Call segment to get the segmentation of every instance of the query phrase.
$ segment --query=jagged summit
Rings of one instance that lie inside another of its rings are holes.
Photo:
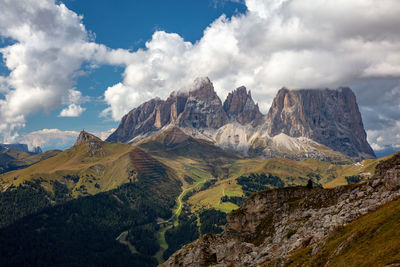
[[[83,130],[82,130],[78,136],[76,142],[75,141],[75,146],[77,146],[83,143],[88,143],[86,142],[92,141],[96,143],[102,143],[103,141],[99,138]]]
[[[354,93],[347,87],[341,87],[337,89],[302,89],[290,90],[285,87],[279,90],[267,115],[263,115],[252,98],[251,93],[243,86],[229,93],[223,104],[215,91],[212,83],[208,77],[196,78],[185,92],[173,93],[166,100],[152,99],[135,108],[123,117],[118,128],[106,141],[134,143],[153,134],[170,125],[180,127],[186,134],[211,141],[220,147],[238,152],[246,156],[277,157],[286,156],[293,159],[312,158],[332,160],[332,154],[337,159],[337,152],[356,159],[371,158],[376,156],[366,140],[366,135]]]
[[[237,120],[240,124],[244,125],[250,123],[254,123],[254,125],[258,124],[261,120],[263,116],[259,110],[258,104],[255,104],[254,100],[252,99],[250,89],[247,93],[246,87],[242,86],[232,92],[228,94],[228,95],[223,105],[225,111],[230,119]]]
[[[212,82],[207,78],[197,78],[191,87],[188,98],[182,113],[177,120],[177,124],[184,127],[203,128],[218,128],[224,125],[228,120],[227,116],[223,108],[222,103],[215,91]]]

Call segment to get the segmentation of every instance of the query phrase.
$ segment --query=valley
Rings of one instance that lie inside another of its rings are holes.
[[[377,159],[358,150],[368,150],[361,130],[357,131],[361,139],[347,146],[348,151],[326,146],[307,137],[281,133],[274,136],[260,135],[260,131],[272,131],[269,125],[273,122],[285,129],[285,122],[270,118],[275,117],[290,104],[306,113],[296,101],[310,101],[309,96],[323,98],[327,94],[334,98],[353,99],[353,95],[346,89],[336,91],[306,92],[292,94],[286,89],[280,91],[268,116],[263,117],[244,87],[239,88],[228,96],[227,102],[222,104],[208,79],[195,80],[190,95],[173,95],[165,102],[157,100],[151,101],[134,110],[122,119],[120,128],[105,141],[83,130],[72,147],[64,151],[49,151],[35,155],[19,156],[25,163],[0,175],[0,213],[5,216],[0,217],[0,241],[9,244],[0,249],[0,255],[9,255],[1,260],[4,265],[17,264],[21,261],[32,261],[34,257],[38,263],[62,264],[68,261],[78,265],[87,265],[113,258],[114,254],[122,255],[114,262],[118,267],[133,264],[137,266],[154,266],[162,264],[178,251],[197,239],[216,235],[218,240],[229,232],[230,218],[242,212],[244,205],[264,192],[294,192],[293,205],[297,205],[299,200],[296,194],[306,194],[308,188],[315,188],[316,198],[337,190],[348,190],[370,181],[376,175],[375,170],[381,161],[390,160],[392,156]],[[34,246],[56,246],[55,250],[42,250],[37,253],[31,251]],[[307,122],[304,128],[296,122],[297,131],[311,131]],[[6,150],[7,155],[26,155],[21,152]],[[351,103],[351,108],[357,115],[357,106]],[[348,111],[335,110],[337,116]],[[4,166],[10,162],[15,162],[14,158],[5,161]],[[160,114],[167,109],[170,114]],[[126,143],[117,142],[121,137]],[[180,116],[174,113],[180,109]],[[61,256],[61,251],[67,252]]]
[[[0,0],[0,267],[323,267],[400,267],[400,0],[371,1],[280,0],[116,1],[62,0]]]

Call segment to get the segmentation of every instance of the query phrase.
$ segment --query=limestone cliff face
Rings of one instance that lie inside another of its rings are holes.
[[[162,266],[286,266],[288,257],[297,249],[305,248],[310,249],[312,255],[316,255],[324,246],[331,233],[339,227],[347,224],[366,214],[375,210],[384,204],[400,197],[400,152],[388,162],[378,165],[375,177],[363,184],[338,187],[334,189],[310,188],[300,187],[261,191],[248,198],[239,209],[234,211],[228,215],[225,231],[222,235],[211,234],[204,236],[173,254]]]
[[[166,125],[171,123],[175,123],[176,122],[179,115],[183,112],[188,98],[187,94],[183,93],[172,93],[164,103],[157,108],[156,115],[155,125],[157,128],[161,128]]]
[[[285,157],[293,159],[315,158],[320,160],[339,161],[346,157],[358,159],[371,158],[376,156],[366,140],[366,135],[354,93],[348,88],[340,88],[335,90],[325,89],[315,89],[289,90],[284,88],[279,91],[267,115],[263,116],[260,112],[258,106],[253,100],[250,92],[244,87],[240,87],[229,94],[223,105],[215,91],[212,82],[207,78],[197,78],[186,92],[172,93],[166,100],[154,99],[148,101],[131,111],[123,117],[118,128],[106,141],[113,142],[128,142],[132,143],[149,136],[170,125],[179,127],[192,137],[205,139],[214,143],[224,149],[237,152],[245,156],[259,157]]]
[[[242,86],[233,91],[234,92],[229,93],[223,105],[223,107],[228,116],[231,120],[235,120],[241,124],[244,125],[251,123],[254,126],[259,125],[263,117],[261,113],[257,104],[256,105],[251,96],[251,92],[247,91],[246,87]]]
[[[366,135],[354,93],[349,88],[345,87],[336,90],[324,89],[317,90],[315,89],[290,90],[284,88],[280,90],[275,98],[266,118],[269,125],[268,132],[271,137],[282,133],[292,137],[306,137],[317,142],[351,157],[375,157],[374,153],[367,141]]]
[[[221,127],[227,123],[228,119],[223,107],[220,99],[214,90],[213,84],[211,82],[208,78],[197,78],[189,91],[189,95],[183,111],[179,116],[178,121],[178,125],[184,127],[192,127],[196,129],[203,128],[209,128],[216,129]]]
[[[157,110],[164,104],[164,101],[160,99],[151,99],[131,111],[122,118],[119,126],[116,131],[109,136],[106,141],[111,142],[129,142],[130,140],[138,135],[148,133],[156,130],[158,128],[155,126]]]

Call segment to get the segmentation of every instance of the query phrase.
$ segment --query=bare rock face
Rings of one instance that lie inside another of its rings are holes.
[[[173,92],[164,103],[157,108],[156,115],[155,125],[157,128],[161,128],[166,125],[170,123],[175,123],[178,117],[183,111],[185,107],[185,105],[187,101],[188,95],[184,93],[175,93]]]
[[[223,105],[223,107],[228,116],[231,120],[235,120],[243,125],[250,123],[254,126],[259,125],[263,117],[263,116],[259,110],[258,106],[253,100],[251,96],[251,92],[247,91],[246,87],[242,86],[233,91],[234,92],[229,93]]]
[[[374,158],[375,154],[366,139],[366,135],[354,93],[347,86],[336,90],[326,89],[312,89],[290,90],[284,88],[279,91],[267,115],[267,120],[269,124],[268,132],[271,137],[282,133],[292,137],[307,137],[334,150],[354,158]]]
[[[138,107],[132,110],[122,118],[121,122],[119,126],[116,131],[109,136],[106,141],[111,142],[128,142],[134,137],[138,135],[154,131],[158,128],[155,126],[157,110],[164,104],[163,100],[156,98],[148,101],[144,103]]]
[[[376,171],[375,176],[378,177],[383,177],[383,180],[387,189],[393,191],[400,189],[400,152],[398,152],[391,158],[387,160],[380,162],[376,167]]]
[[[108,137],[107,141],[132,143],[149,136],[170,125],[179,127],[193,137],[206,139],[225,149],[231,150],[246,156],[277,157],[287,157],[295,159],[314,158],[330,161],[349,157],[354,159],[375,158],[374,153],[367,141],[361,117],[354,94],[349,88],[340,88],[336,90],[324,89],[313,89],[291,90],[284,88],[280,90],[274,100],[271,108],[266,116],[261,115],[258,105],[253,101],[250,91],[241,86],[229,94],[223,105],[215,91],[212,82],[207,78],[197,78],[188,90],[184,92],[173,93],[164,101],[156,98],[146,102],[133,110],[123,117],[117,130]]]
[[[221,127],[227,123],[228,119],[222,105],[221,101],[215,91],[212,82],[207,78],[197,78],[189,91],[189,95],[184,109],[178,120],[178,125],[184,127],[192,127],[196,129],[203,128],[211,128],[216,129]]]

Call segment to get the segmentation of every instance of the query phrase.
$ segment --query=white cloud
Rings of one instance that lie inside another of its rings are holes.
[[[103,131],[98,132],[98,131],[93,132],[94,135],[98,137],[102,140],[105,141],[108,137],[110,135],[117,129],[115,128],[111,128],[111,129]]]
[[[86,109],[81,107],[80,105],[77,105],[73,103],[74,104],[70,104],[67,108],[65,108],[60,112],[59,116],[62,117],[79,117]]]
[[[395,150],[399,148],[400,148],[400,122],[397,122],[394,126],[376,130],[367,130],[368,141],[371,145],[372,147],[375,151],[390,150]]]
[[[165,97],[173,90],[181,88],[198,76],[209,76],[214,83],[221,98],[239,85],[246,85],[260,103],[261,108],[266,112],[277,90],[282,86],[293,87],[334,87],[349,84],[367,77],[400,77],[399,53],[400,49],[400,30],[397,26],[400,22],[400,2],[394,0],[378,1],[365,0],[330,2],[322,0],[246,0],[248,12],[228,19],[222,16],[205,29],[203,38],[194,44],[186,42],[177,34],[160,31],[155,32],[151,40],[146,43],[146,49],[133,52],[127,62],[123,81],[106,89],[105,98],[110,107],[107,111],[118,121],[125,113],[145,100],[156,96]]]
[[[204,32],[204,36],[194,44],[186,42],[177,34],[160,31],[155,32],[151,40],[146,43],[146,49],[134,52],[128,60],[123,81],[106,89],[105,99],[110,106],[106,111],[117,121],[128,111],[142,102],[156,96],[164,98],[173,90],[183,87],[199,76],[209,76],[214,83],[218,94],[223,98],[228,92],[241,85],[245,85],[252,90],[253,96],[259,103],[262,110],[267,111],[277,90],[284,85],[290,88],[336,87],[344,85],[356,85],[367,79],[382,81],[390,79],[400,80],[400,27],[400,2],[396,0],[375,1],[369,0],[357,0],[353,1],[341,0],[333,2],[322,0],[246,0],[248,11],[245,15],[237,15],[229,19],[223,16],[212,23]],[[359,102],[360,106],[369,107],[380,116],[380,123],[385,125],[385,129],[376,130],[385,141],[398,144],[398,140],[385,136],[382,131],[394,132],[397,128],[393,126],[400,118],[393,115],[400,112],[398,104],[389,109],[383,107],[395,99],[400,102],[398,94],[392,94],[391,99],[385,99],[388,92],[398,90],[398,85],[388,88],[378,87],[371,92],[368,84],[365,88],[356,88],[358,96],[368,93],[371,98],[365,102]],[[369,104],[372,99],[381,105]],[[375,127],[371,123],[367,123],[371,127]]]
[[[50,149],[65,149],[71,146],[75,143],[76,139],[80,132],[72,131],[62,131],[58,129],[44,129],[32,132],[16,138],[19,143],[24,143],[28,145],[29,149],[31,149],[34,147],[40,146],[44,151]]]
[[[17,1],[9,0],[0,0],[0,35],[13,40],[12,45],[0,48],[6,67],[11,71],[7,77],[0,77],[0,91],[3,95],[0,99],[0,133],[3,137],[3,141],[13,141],[17,135],[15,130],[25,125],[25,119],[26,115],[42,111],[48,111],[63,106],[67,106],[60,115],[79,115],[84,111],[78,98],[82,98],[81,93],[73,88],[75,79],[82,74],[81,65],[86,61],[98,62],[93,57],[112,62],[114,57],[120,55],[120,50],[111,51],[102,45],[91,42],[89,35],[82,23],[82,17],[70,10],[62,3],[56,5],[55,0],[21,0]]]
[[[368,84],[356,90],[362,110],[374,110],[363,114],[372,135],[372,143],[382,146],[384,142],[399,142],[395,136],[400,106],[396,104],[388,105],[399,97],[398,90],[400,74],[400,2],[396,0],[340,0],[336,1],[316,0],[246,0],[247,13],[235,15],[231,19],[221,16],[205,29],[203,37],[196,43],[187,42],[177,33],[155,32],[144,48],[133,52],[121,49],[113,50],[91,41],[80,17],[61,4],[55,4],[54,0],[24,0],[18,1],[0,0],[0,35],[15,39],[16,43],[0,50],[11,73],[8,77],[0,79],[0,93],[6,94],[4,100],[0,100],[0,131],[7,139],[15,128],[24,126],[26,115],[41,110],[48,110],[64,105],[67,110],[77,110],[81,103],[70,99],[74,79],[80,74],[82,63],[121,65],[126,67],[122,81],[106,89],[104,97],[109,106],[103,113],[117,121],[127,112],[144,101],[156,96],[164,98],[172,91],[184,87],[197,76],[209,76],[221,97],[240,85],[247,85],[265,113],[279,87],[334,87],[342,85],[356,85],[373,79],[380,84],[390,80],[398,82],[391,87],[372,87]],[[386,128],[377,129],[373,123],[375,119]],[[383,131],[392,133],[391,139]],[[382,135],[382,142],[375,140]]]
[[[60,112],[59,117],[78,117],[87,109],[80,106],[81,103],[88,101],[88,97],[84,98],[81,92],[73,89],[72,88],[69,92],[68,98],[66,100],[64,104],[70,104]]]

